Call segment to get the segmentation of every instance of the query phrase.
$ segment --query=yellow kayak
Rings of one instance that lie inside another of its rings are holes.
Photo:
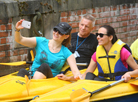
[[[38,80],[33,79],[29,80],[28,77],[23,77],[17,76],[18,71],[14,73],[1,77],[0,80],[0,101],[14,101],[27,100],[31,99],[35,96],[37,95],[41,95],[51,91],[59,88],[69,84],[73,82],[61,80],[60,81],[57,77],[45,79],[36,79]],[[64,75],[71,76],[73,75],[71,71],[69,71]],[[82,73],[84,73],[86,69],[79,71]],[[62,68],[65,69],[63,68],[67,68],[70,66],[66,65]],[[30,69],[28,68],[27,68],[28,70]],[[96,70],[95,73],[96,75]]]
[[[39,98],[34,98],[36,99],[29,101],[32,102],[72,102],[70,96],[74,91],[75,90],[82,89],[82,88],[88,91],[92,92],[103,87],[108,85],[116,81],[107,81],[109,82],[102,81],[86,80],[80,80],[78,81],[70,84],[57,89],[47,93],[39,96]],[[138,99],[137,95],[138,95],[138,79],[136,80],[133,79],[128,82],[128,83],[123,82],[109,88],[103,91],[93,94],[91,98],[90,96],[90,101],[97,102],[130,102],[131,99],[131,102],[136,102]],[[137,85],[133,85],[129,83],[130,82],[136,82],[137,84]],[[122,99],[122,101],[119,101],[120,96]],[[84,101],[87,102],[89,101]],[[82,102],[84,102],[83,100]]]
[[[26,78],[22,77],[14,76],[7,76],[7,79],[6,77],[1,80],[0,81],[0,101],[16,101],[23,100],[32,99],[34,96],[43,94],[56,89],[68,84],[69,84],[72,82],[60,80],[56,77],[55,78],[43,79],[36,80],[32,79],[30,80]]]
[[[28,77],[23,77],[17,76],[18,71],[14,73],[1,77],[0,80],[0,102],[6,101],[4,102],[10,101],[14,101],[27,100],[31,99],[35,96],[37,95],[41,95],[48,92],[56,89],[69,84],[73,82],[61,80],[60,81],[57,77],[45,79],[36,79],[38,80],[33,79],[29,80]],[[73,74],[70,72],[68,72],[68,76],[70,76]],[[29,68],[25,68],[28,70],[29,70]],[[69,66],[64,66],[67,67]]]

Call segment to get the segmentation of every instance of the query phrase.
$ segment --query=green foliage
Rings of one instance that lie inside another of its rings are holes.
[[[59,3],[61,3],[61,0],[55,0]]]
[[[61,0],[55,0],[60,4],[61,4]],[[64,0],[67,1],[69,0]]]

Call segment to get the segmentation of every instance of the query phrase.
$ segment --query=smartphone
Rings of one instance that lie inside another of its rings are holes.
[[[31,25],[31,22],[24,20],[23,19],[22,26],[23,27],[24,27],[28,29],[30,29]]]

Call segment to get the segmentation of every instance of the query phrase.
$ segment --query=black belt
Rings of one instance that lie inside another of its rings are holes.
[[[125,74],[127,71],[123,72],[118,72],[106,74],[102,73],[100,73],[97,75],[104,77],[114,78],[115,76],[119,76]]]

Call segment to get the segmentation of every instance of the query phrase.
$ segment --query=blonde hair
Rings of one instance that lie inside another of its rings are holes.
[[[92,21],[92,26],[94,27],[95,26],[95,22],[96,20],[91,14],[87,14],[82,17],[84,18]]]

